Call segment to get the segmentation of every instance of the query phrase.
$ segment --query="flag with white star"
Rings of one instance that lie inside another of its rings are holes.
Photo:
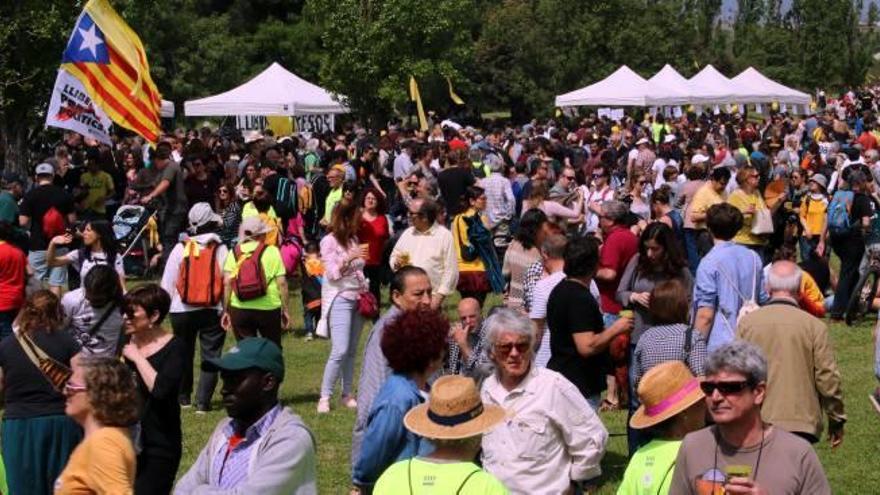
[[[145,50],[138,36],[125,22],[106,0],[89,0],[76,23],[62,57],[61,68],[79,80],[93,102],[105,112],[115,124],[131,129],[151,143],[157,143],[160,131],[160,119],[161,97],[151,78]]]

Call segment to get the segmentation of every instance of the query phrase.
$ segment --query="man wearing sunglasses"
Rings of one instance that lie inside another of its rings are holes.
[[[600,462],[604,456],[608,434],[600,419],[577,388],[562,375],[549,369],[534,366],[535,327],[528,317],[506,307],[494,311],[486,322],[486,337],[489,356],[495,366],[495,373],[484,381],[482,388],[483,404],[501,406],[511,412],[506,419],[482,438],[482,460],[484,469],[494,475],[513,493],[570,493],[571,484],[580,484],[601,474]]]
[[[821,495],[831,494],[830,486],[818,457],[808,442],[776,425],[762,420],[762,408],[767,396],[768,364],[759,347],[741,340],[736,340],[720,347],[709,356],[706,365],[706,378],[699,385],[706,396],[707,407],[715,425],[688,434],[684,439],[675,464],[675,469],[669,493],[680,494],[717,493],[738,494],[764,494],[805,493]],[[695,387],[697,383],[693,382],[685,387]]]

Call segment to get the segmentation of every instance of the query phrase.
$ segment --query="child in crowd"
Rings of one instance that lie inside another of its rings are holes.
[[[320,259],[319,248],[317,243],[311,241],[305,244],[305,253],[303,265],[302,297],[304,326],[306,333],[306,340],[310,340],[314,339],[316,326],[321,313],[321,288],[324,270],[323,264]]]

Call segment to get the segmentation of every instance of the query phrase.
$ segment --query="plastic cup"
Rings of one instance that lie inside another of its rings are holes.
[[[619,311],[619,316],[622,318],[633,318],[634,314],[635,313],[631,310],[626,309]]]
[[[729,465],[724,468],[725,475],[726,473],[729,478],[750,478],[752,474],[752,467],[747,465]]]

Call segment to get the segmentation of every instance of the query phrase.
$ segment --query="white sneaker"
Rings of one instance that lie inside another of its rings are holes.
[[[321,397],[318,402],[317,407],[317,414],[326,414],[330,412],[330,397]]]
[[[354,396],[346,395],[341,397],[340,402],[344,407],[351,409],[357,409],[357,402]]]

